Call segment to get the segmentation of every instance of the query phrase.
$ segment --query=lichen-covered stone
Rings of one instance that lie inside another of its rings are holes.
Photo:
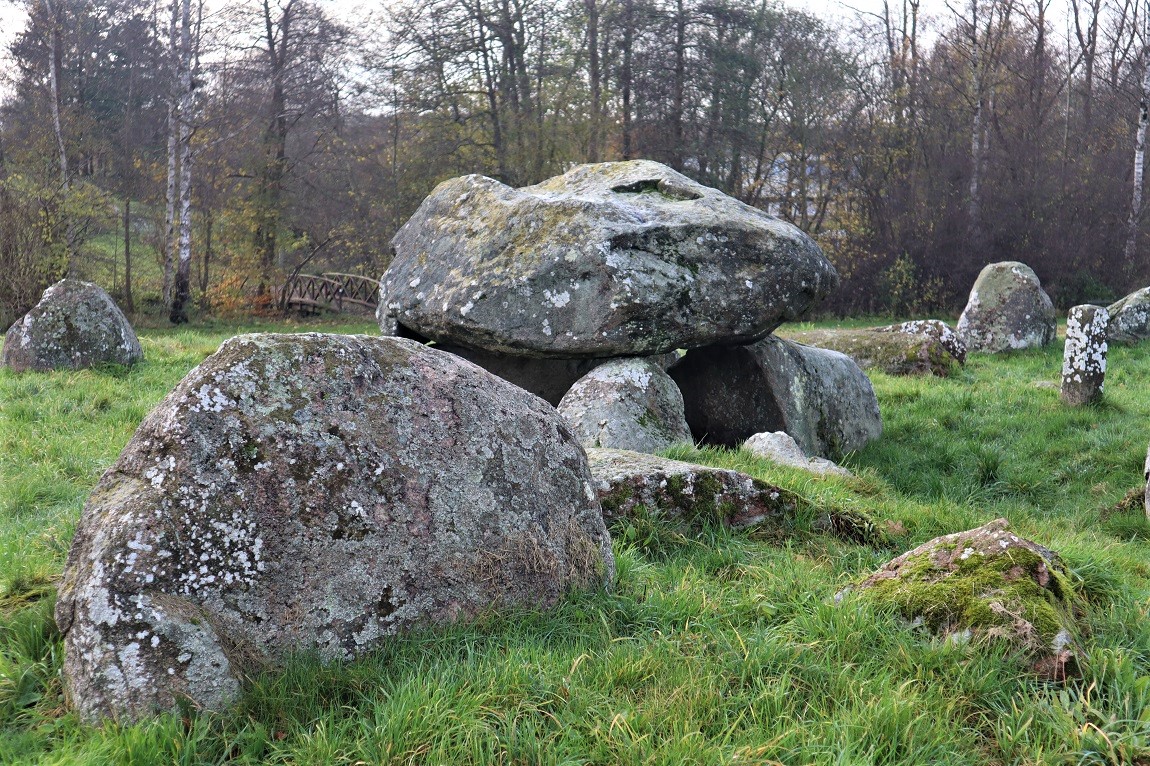
[[[806,456],[793,437],[781,431],[754,434],[742,445],[743,449],[758,457],[764,458],[778,464],[803,470],[820,476],[833,475],[849,477],[853,475],[850,471],[825,458]]]
[[[1145,287],[1126,296],[1108,307],[1109,318],[1108,339],[1113,342],[1134,343],[1150,338],[1150,287]]]
[[[81,369],[104,363],[127,365],[133,364],[142,358],[142,349],[130,323],[108,294],[97,285],[73,279],[64,279],[48,288],[37,305],[7,330],[0,363],[15,371],[47,371],[55,369]]]
[[[440,183],[391,241],[396,255],[381,281],[380,328],[389,333],[405,327],[436,340],[513,355],[567,358],[651,355],[718,343],[746,343],[763,337],[782,322],[796,318],[838,285],[837,273],[812,240],[795,227],[650,160],[583,165],[535,186],[515,189],[476,174]]]
[[[236,696],[245,674],[290,652],[314,653],[325,659],[355,657],[411,626],[467,619],[495,606],[520,604],[547,608],[572,587],[603,587],[613,576],[613,558],[584,452],[563,420],[548,404],[465,361],[405,339],[356,336],[263,334],[234,337],[184,379],[147,418],[89,498],[67,562],[55,615],[65,638],[64,677],[70,698],[85,718],[108,716],[132,720],[187,699],[195,706],[217,709]]]
[[[736,471],[714,468],[625,450],[588,448],[587,455],[607,526],[613,528],[635,514],[640,507],[690,529],[696,529],[707,524],[720,524],[738,528],[746,528],[770,522],[777,524],[794,516],[797,501],[793,495],[772,485]]]
[[[1076,596],[1068,576],[1054,552],[1010,532],[1006,519],[998,519],[978,528],[936,538],[894,559],[850,589],[862,597],[897,610],[904,618],[920,623],[940,635],[958,639],[978,637],[1006,640],[1013,648],[1029,651],[1039,672],[1052,677],[1065,677],[1066,664],[1072,657],[1074,638],[1077,632],[1074,619]],[[840,601],[846,591],[835,596]]]
[[[958,322],[957,331],[970,352],[992,353],[1047,346],[1056,338],[1056,316],[1052,302],[1043,289],[1036,274],[1026,264],[1011,261],[990,264],[982,269],[972,289],[966,306]]]
[[[882,434],[882,420],[872,384],[855,362],[842,353],[808,346],[772,336],[754,344],[736,347],[713,347],[691,350],[668,370],[684,397],[687,420],[696,441],[735,448],[755,433],[781,431],[791,435],[807,455],[835,458],[844,453],[859,449]]]
[[[929,337],[939,342],[954,358],[961,365],[965,364],[967,349],[965,344],[957,332],[944,322],[933,319],[914,320],[892,325],[876,328],[876,332],[898,333]]]
[[[868,328],[858,329],[824,329],[804,331],[781,331],[777,335],[811,346],[833,350],[848,355],[862,370],[877,369],[891,375],[920,375],[933,374],[944,378],[957,371],[960,365],[948,349],[938,340],[926,334],[883,332]]]
[[[1109,317],[1107,309],[1099,306],[1084,305],[1073,307],[1068,314],[1062,371],[1061,400],[1072,407],[1095,403],[1101,400],[1103,395],[1107,357],[1107,332]]]
[[[559,413],[565,418],[585,447],[604,447],[654,454],[677,443],[692,442],[691,432],[685,420],[683,398],[674,382],[656,361],[639,358],[621,358],[604,363],[577,381],[563,398],[558,407]]]

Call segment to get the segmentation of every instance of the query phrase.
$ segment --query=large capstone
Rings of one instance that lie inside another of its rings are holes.
[[[67,563],[55,615],[65,637],[64,677],[70,698],[83,716],[133,719],[189,701],[193,706],[217,710],[235,697],[245,675],[292,652],[313,653],[324,659],[351,658],[414,626],[467,619],[500,605],[550,606],[571,588],[601,588],[613,578],[613,558],[584,452],[562,419],[545,402],[456,357],[403,339],[355,336],[263,334],[234,337],[195,370],[149,415],[88,500]]]
[[[957,324],[958,333],[970,352],[994,353],[1047,346],[1056,339],[1056,314],[1051,300],[1043,289],[1035,272],[1024,264],[1011,261],[990,264],[982,269],[972,289],[966,306]]]
[[[1146,287],[1126,296],[1108,307],[1109,318],[1108,339],[1113,342],[1134,343],[1150,338],[1150,287]]]
[[[735,448],[756,433],[782,431],[792,436],[806,455],[834,458],[861,448],[881,435],[882,423],[877,399],[869,379],[850,358],[839,352],[816,348],[771,336],[749,346],[711,348],[691,350],[667,371],[682,391],[688,423],[696,441]]]
[[[37,305],[7,330],[2,353],[2,365],[18,372],[28,370],[79,369],[107,363],[129,365],[142,359],[142,349],[135,333],[127,319],[107,293],[97,285],[73,279],[64,279],[48,288]]]
[[[649,355],[708,345],[748,343],[763,337],[782,322],[798,317],[839,283],[836,271],[811,239],[795,227],[650,160],[581,165],[536,186],[514,189],[484,176],[470,175],[440,183],[391,241],[396,255],[381,281],[380,326],[385,333],[412,331],[432,339],[513,355],[569,358]]]
[[[674,382],[657,362],[650,358],[622,358],[602,364],[575,383],[559,404],[558,411],[565,418],[585,447],[601,447],[649,453],[661,451],[677,443],[692,442],[692,435],[685,419],[683,399]]]

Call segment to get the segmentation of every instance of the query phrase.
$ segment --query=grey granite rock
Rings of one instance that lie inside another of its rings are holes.
[[[483,176],[466,176],[441,183],[393,238],[395,257],[381,280],[380,327],[390,335],[404,328],[436,340],[510,355],[564,358],[642,356],[719,343],[745,343],[759,339],[783,322],[799,316],[838,285],[837,273],[812,239],[793,226],[690,179],[659,163],[643,161],[582,165],[535,186],[515,189]]]
[[[958,322],[957,331],[970,352],[992,353],[1047,346],[1056,338],[1056,316],[1052,302],[1043,289],[1034,271],[1024,264],[1011,261],[990,264],[982,269],[972,289],[966,306]]]
[[[65,637],[64,681],[70,698],[84,718],[136,719],[187,700],[196,707],[219,709],[236,696],[246,674],[298,650],[328,659],[351,658],[414,626],[462,620],[503,605],[551,606],[570,588],[603,587],[614,577],[610,545],[584,452],[562,419],[548,404],[454,356],[402,339],[358,336],[265,334],[234,337],[187,376],[146,419],[87,501],[60,587],[55,617]]]

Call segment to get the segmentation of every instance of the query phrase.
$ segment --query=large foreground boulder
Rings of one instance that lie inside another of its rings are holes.
[[[985,638],[1005,641],[1013,648],[1030,653],[1036,670],[1047,677],[1064,678],[1073,647],[1075,594],[1068,575],[1054,552],[1010,532],[1006,519],[998,519],[975,529],[939,537],[895,558],[852,588],[862,597],[895,609],[905,618],[920,624],[940,635],[956,639]],[[845,591],[835,597],[841,600]]]
[[[515,189],[476,174],[440,183],[391,241],[396,255],[381,281],[380,326],[386,335],[405,328],[432,339],[511,355],[568,358],[649,355],[719,343],[746,343],[763,337],[784,321],[796,318],[838,285],[837,273],[812,240],[795,227],[652,161],[581,165],[536,186]]]
[[[826,329],[802,331],[786,331],[780,334],[787,338],[811,346],[833,350],[848,355],[862,370],[877,369],[891,375],[919,375],[932,374],[944,378],[958,371],[960,363],[942,342],[931,335],[881,331],[876,328],[856,329]]]
[[[1056,334],[1056,314],[1051,300],[1043,289],[1035,272],[1023,263],[1010,261],[990,264],[982,269],[972,289],[966,306],[957,324],[958,332],[970,352],[993,353],[1046,346],[1054,341]]]
[[[550,606],[571,588],[602,587],[613,577],[613,559],[585,455],[565,423],[548,404],[464,361],[405,339],[310,334],[236,336],[190,373],[146,420],[90,496],[69,555],[55,613],[65,639],[64,677],[70,698],[85,718],[105,716],[132,719],[188,701],[194,706],[219,709],[236,696],[245,674],[290,652],[314,653],[326,659],[355,657],[411,626],[467,619],[498,605]]]
[[[128,320],[105,291],[97,285],[73,279],[64,279],[48,288],[37,305],[7,330],[2,353],[2,365],[18,372],[28,370],[79,369],[105,363],[129,365],[142,359],[142,350],[136,335]]]
[[[851,359],[842,353],[808,346],[771,336],[751,345],[736,347],[714,347],[692,350],[668,370],[683,394],[687,421],[697,441],[734,448],[756,433],[782,431],[792,436],[806,455],[834,458],[860,448],[881,435],[882,423],[878,403],[869,379]]]
[[[1113,342],[1134,343],[1150,338],[1150,287],[1146,287],[1126,296],[1108,307],[1109,316],[1108,339]]]
[[[575,383],[559,404],[558,411],[565,418],[585,447],[600,447],[654,453],[678,443],[692,442],[692,435],[685,419],[683,399],[674,382],[657,362],[649,358],[622,358],[602,364]]]

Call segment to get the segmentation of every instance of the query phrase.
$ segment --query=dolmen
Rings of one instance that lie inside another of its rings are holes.
[[[774,353],[779,341],[770,334],[782,324],[799,318],[838,285],[838,274],[812,239],[797,228],[653,161],[584,164],[539,184],[518,189],[474,174],[441,183],[393,238],[394,260],[382,276],[378,318],[382,334],[420,339],[460,355],[542,397],[568,413],[585,446],[651,451],[686,437],[675,399],[654,369],[663,367],[682,393],[685,420],[693,439],[725,443],[717,434],[799,429],[803,448],[822,454],[856,449],[881,431],[877,402],[865,376],[846,356],[831,362],[821,351],[789,344],[789,357],[814,360],[787,369],[804,375],[805,402],[776,403],[788,399],[791,379],[741,367],[743,351],[766,343],[764,353]],[[614,427],[607,412],[625,410],[656,426],[653,430]],[[727,366],[694,383],[700,353]],[[691,414],[700,410],[727,412],[721,429]],[[749,409],[759,411],[753,430],[746,431],[734,421]],[[759,406],[757,388],[774,385],[770,405]],[[840,395],[813,391],[847,380]],[[805,369],[835,369],[824,383]],[[616,395],[605,390],[609,382],[631,389]],[[609,363],[613,370],[595,376],[595,368]],[[844,422],[862,412],[866,424]],[[860,397],[860,403],[838,406],[847,397]],[[715,397],[726,397],[733,405],[716,404]],[[579,394],[563,401],[573,386]]]
[[[257,334],[234,337],[185,377],[143,423],[88,499],[65,568],[54,615],[66,642],[63,678],[68,696],[83,718],[132,721],[163,710],[224,708],[242,692],[244,679],[296,652],[331,660],[351,659],[414,627],[471,619],[496,607],[547,608],[572,589],[601,589],[614,579],[614,561],[586,454],[565,422],[547,403],[463,360],[407,339],[358,336]]]
[[[9,328],[5,336],[0,364],[16,372],[31,371],[43,372],[58,369],[81,369],[103,364],[131,365],[142,359],[142,349],[132,326],[110,296],[98,285],[74,279],[64,279],[49,287],[35,307]]]
[[[971,291],[966,305],[957,324],[957,332],[970,352],[992,354],[1015,350],[1045,347],[1055,341],[1057,317],[1052,301],[1043,289],[1037,276],[1031,268],[1019,262],[1009,261],[989,264],[982,269]]]

